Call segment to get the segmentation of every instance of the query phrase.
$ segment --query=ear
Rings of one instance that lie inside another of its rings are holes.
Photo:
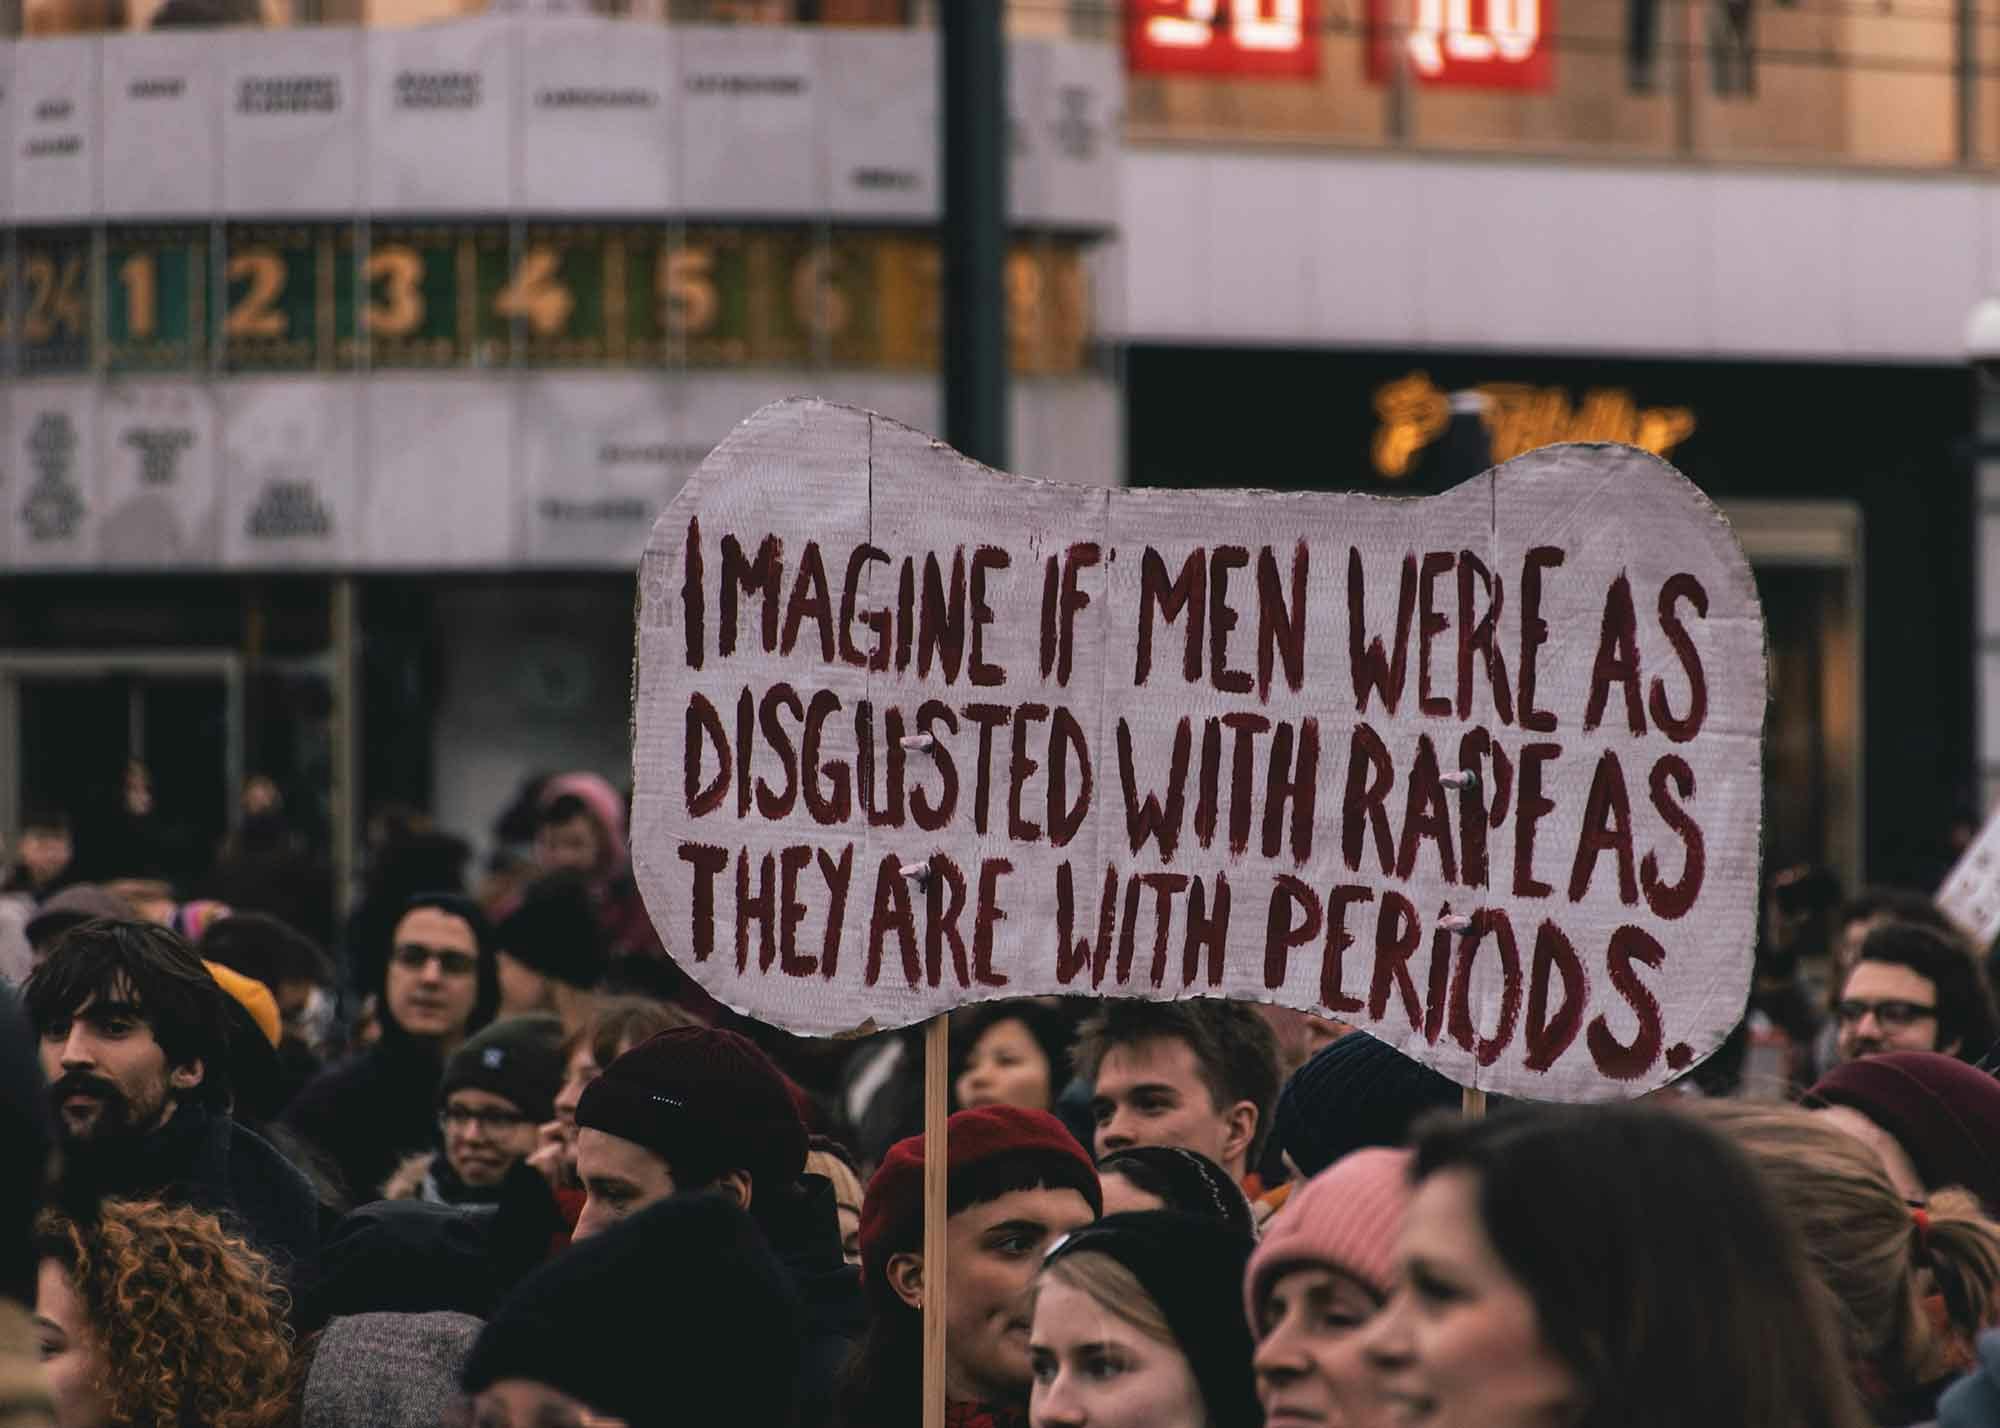
[[[1255,1138],[1260,1116],[1255,1102],[1244,1100],[1236,1103],[1224,1112],[1224,1119],[1227,1129],[1224,1145],[1225,1159],[1247,1158],[1249,1148]]]
[[[905,1252],[891,1257],[885,1267],[885,1277],[892,1291],[910,1308],[920,1310],[923,1306],[923,1257],[921,1253]]]
[[[205,1077],[205,1064],[197,1058],[181,1066],[171,1068],[169,1072],[169,1083],[174,1089],[182,1091],[192,1090],[201,1085]]]
[[[1940,1046],[1936,1049],[1941,1053],[1950,1056],[1957,1056],[1962,1045],[1962,1038],[1954,1038],[1948,1045]]]
[[[751,1175],[746,1170],[736,1169],[723,1172],[710,1187],[723,1193],[735,1201],[739,1208],[747,1212],[751,1207],[754,1186]]]

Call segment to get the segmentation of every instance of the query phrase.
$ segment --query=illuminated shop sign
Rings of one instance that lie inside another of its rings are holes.
[[[1546,445],[1562,442],[1618,442],[1664,456],[1692,436],[1698,423],[1688,407],[1640,407],[1630,391],[1619,388],[1592,388],[1577,402],[1564,388],[1502,382],[1482,384],[1474,389],[1488,399],[1484,418],[1489,432],[1492,460],[1497,464]],[[1383,478],[1397,481],[1409,475],[1418,455],[1444,433],[1450,419],[1450,397],[1421,370],[1377,387],[1372,403],[1380,421],[1371,446],[1374,469]]]
[[[834,230],[630,223],[472,223],[261,223],[17,229],[13,264],[0,262],[0,344],[11,345],[24,375],[196,371],[269,372],[399,368],[761,366],[809,363],[876,369],[925,369],[938,363],[940,261],[934,238],[906,230]],[[1080,241],[1049,238],[1017,242],[1005,268],[1013,368],[1027,374],[1075,372],[1087,365],[1090,299]]]
[[[1402,57],[1418,85],[1433,87],[1545,91],[1553,87],[1556,0],[1368,0],[1370,35],[1367,65],[1370,80],[1387,84],[1395,74],[1395,35],[1403,32]]]
[[[1132,0],[1125,6],[1128,67],[1133,74],[1182,74],[1262,78],[1315,78],[1319,72],[1317,0]]]

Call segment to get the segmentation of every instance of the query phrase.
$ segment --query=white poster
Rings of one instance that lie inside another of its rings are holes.
[[[359,558],[364,565],[421,568],[506,567],[513,558],[515,432],[514,385],[509,379],[403,375],[364,379],[367,491],[360,531]]]
[[[707,453],[719,433],[704,413],[703,384],[639,374],[552,374],[523,379],[517,476],[517,562],[534,565],[585,568],[635,563],[660,510]]]
[[[531,212],[656,213],[679,203],[679,181],[673,171],[675,125],[673,31],[667,28],[608,20],[548,19],[533,22],[523,50],[519,162],[521,207]]]
[[[508,21],[477,18],[407,29],[372,29],[367,32],[367,158],[365,179],[369,205],[378,214],[505,213],[514,205],[516,160],[513,124],[520,83],[519,59],[524,37],[532,44],[533,30]]]
[[[359,383],[351,380],[286,377],[232,380],[222,388],[223,517],[222,559],[229,566],[322,568],[356,562],[360,554],[355,528],[363,502],[364,472],[359,464],[361,407]]]
[[[168,33],[109,37],[103,42],[102,83],[104,126],[104,212],[111,219],[181,216],[205,220],[219,211],[222,198],[221,138],[223,94],[227,78],[225,52],[210,34]]]
[[[221,508],[216,388],[196,380],[136,379],[106,383],[101,401],[99,461],[102,515],[99,525],[100,560],[107,566],[214,567],[221,562]]]
[[[63,37],[33,40],[16,52],[12,112],[12,215],[16,221],[86,222],[96,215],[98,202],[99,126],[97,68],[100,42],[92,38]]]
[[[11,416],[7,521],[11,529],[12,568],[24,570],[85,566],[95,563],[100,506],[97,477],[98,389],[92,382],[65,380],[10,383]]]
[[[641,562],[633,858],[647,906],[676,961],[724,1004],[802,1035],[905,1025],[981,999],[1064,993],[1261,1000],[1345,1018],[1465,1085],[1557,1101],[1635,1096],[1711,1055],[1743,1015],[1758,915],[1765,632],[1750,566],[1719,512],[1670,465],[1627,446],[1545,447],[1436,497],[1394,501],[1353,494],[1112,490],[1032,481],[980,468],[922,433],[853,409],[800,400],[765,409],[707,459],[660,518]]]
[[[682,168],[681,205],[687,212],[748,216],[811,214],[826,209],[819,95],[819,51],[815,35],[806,28],[681,26],[674,29],[680,69],[678,133]]]
[[[827,206],[839,218],[935,219],[941,211],[937,38],[927,30],[824,28],[818,36],[822,90],[821,119],[828,176]]]
[[[225,206],[230,214],[263,216],[340,213],[360,206],[363,124],[359,91],[363,30],[308,28],[273,32],[235,31],[209,40],[227,60],[223,138]]]

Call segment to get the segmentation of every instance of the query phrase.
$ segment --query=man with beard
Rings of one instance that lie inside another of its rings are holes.
[[[318,1261],[318,1211],[308,1178],[272,1146],[231,1119],[227,995],[181,937],[152,923],[106,919],[79,925],[27,982],[23,996],[37,1039],[62,1155],[61,1197],[79,1208],[103,1197],[153,1198],[214,1213],[276,1260],[294,1288],[310,1282]]]

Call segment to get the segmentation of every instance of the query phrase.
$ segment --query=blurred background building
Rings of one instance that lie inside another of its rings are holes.
[[[469,830],[530,770],[625,765],[633,562],[659,505],[728,426],[768,399],[809,391],[938,428],[937,5],[950,0],[492,0],[9,0],[3,80],[7,402],[0,404],[0,828],[82,786],[116,799],[128,754],[201,839],[223,834],[246,776],[267,773],[345,862],[370,809],[405,801]],[[2000,792],[2000,577],[2000,554],[1999,464],[1984,483],[1964,322],[2000,279],[2000,0],[1010,0],[1012,469],[1080,481],[1429,491],[1549,440],[1629,440],[1680,464],[1736,523],[1763,585],[1773,665],[1767,865],[1822,864],[1845,881],[1936,882],[1952,832]]]

